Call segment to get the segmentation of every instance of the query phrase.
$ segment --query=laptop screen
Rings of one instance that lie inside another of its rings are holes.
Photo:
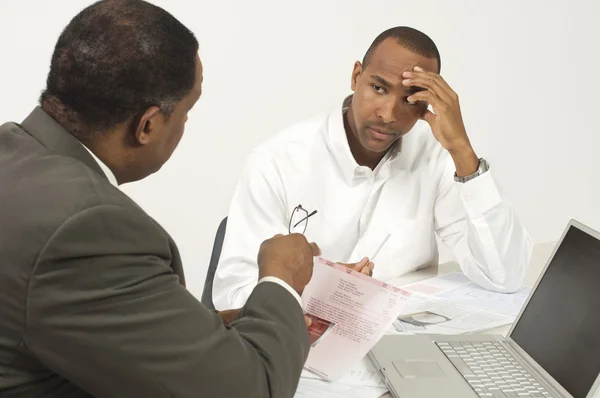
[[[600,241],[572,225],[567,232],[538,286],[512,332],[510,337],[575,398],[585,397],[594,383],[600,371]]]

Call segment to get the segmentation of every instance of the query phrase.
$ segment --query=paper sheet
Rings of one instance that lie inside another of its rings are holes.
[[[363,387],[375,387],[386,388],[383,379],[368,357],[365,357],[354,365],[338,379],[337,378],[336,383],[348,386]],[[303,371],[302,376],[304,378],[318,379],[320,378],[316,375],[307,371]]]
[[[333,263],[318,257],[315,261],[312,279],[303,292],[302,299],[305,313],[313,318],[313,325],[308,329],[311,340],[311,347],[305,368],[325,379],[334,380],[339,379],[354,365],[360,361],[377,342],[404,308],[411,294],[405,291],[354,271],[342,265]]]
[[[443,300],[435,297],[414,294],[402,313],[393,324],[397,331],[419,334],[460,334],[480,332],[512,323],[515,318],[502,314],[489,312]]]
[[[438,297],[451,302],[464,305],[482,310],[500,313],[517,317],[532,289],[524,287],[512,294],[499,293],[487,290],[482,288],[470,281],[467,277],[460,273],[452,273],[438,277],[433,278],[410,285],[404,288],[412,292]]]
[[[306,378],[302,378],[299,384],[294,398],[378,398],[387,393],[387,388],[371,387],[359,387],[343,385],[336,382],[330,382],[322,380]]]

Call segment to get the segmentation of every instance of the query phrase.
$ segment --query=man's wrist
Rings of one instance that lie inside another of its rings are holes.
[[[479,167],[479,159],[476,154],[472,147],[468,146],[463,148],[459,150],[449,151],[455,165],[456,174],[458,177],[462,177],[470,175],[476,172]]]
[[[296,290],[285,281],[277,277],[273,276],[265,276],[261,278],[260,278],[258,282],[259,284],[265,282],[269,282],[278,284],[287,290],[297,301],[301,308],[303,306],[301,298],[301,293],[296,291]]]
[[[268,277],[276,278],[284,282],[300,295],[301,291],[299,292],[297,288],[293,283],[293,278],[291,274],[281,270],[273,271],[267,270],[264,272],[259,272],[259,281],[265,278],[270,278]]]

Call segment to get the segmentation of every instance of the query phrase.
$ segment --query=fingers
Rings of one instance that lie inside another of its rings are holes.
[[[439,98],[434,92],[427,90],[421,91],[411,95],[406,99],[411,103],[419,101],[425,101],[429,103],[433,108],[436,113],[440,113],[447,109],[448,105]]]
[[[442,76],[436,73],[428,72],[417,66],[411,71],[407,71],[402,74],[405,78],[414,80],[419,79],[420,81],[427,82],[435,87],[438,87],[444,90],[448,94],[453,93],[453,91],[446,81],[444,80]]]
[[[372,276],[374,266],[372,262],[369,262],[360,272],[366,275],[371,276]]]
[[[406,86],[412,86],[421,87],[433,92],[441,99],[445,102],[449,104],[458,99],[456,94],[440,75],[424,71],[420,67],[415,67],[415,71],[405,72],[402,74],[405,79],[402,83]]]
[[[313,242],[310,242],[310,244],[312,251],[314,257],[322,255],[321,254],[321,250],[317,244]]]
[[[352,264],[343,263],[339,262],[338,263],[357,272],[359,272],[369,276],[372,276],[373,271],[374,267],[374,263],[369,261],[368,257],[364,257],[360,262]]]
[[[313,257],[320,256],[321,254],[321,250],[318,245],[314,242],[309,242],[303,234],[296,233],[293,233],[286,236],[294,236],[306,242],[310,245]],[[283,235],[277,235],[275,237],[285,236]]]
[[[358,272],[362,272],[363,269],[367,266],[369,262],[368,258],[365,257],[358,263],[352,268]]]
[[[369,259],[365,257],[358,263],[354,266],[354,270],[363,274],[370,276],[372,276],[374,265],[373,263],[369,261]]]
[[[304,318],[305,318],[305,322],[307,327],[310,327],[312,323],[312,319],[308,316],[305,315]]]
[[[370,276],[372,276],[374,267],[374,263],[369,261],[366,266],[362,268],[361,273]]]
[[[431,126],[436,116],[433,113],[426,109],[422,114],[420,117],[420,119],[424,120]]]

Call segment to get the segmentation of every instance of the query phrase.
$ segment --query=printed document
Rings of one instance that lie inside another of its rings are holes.
[[[429,296],[423,296],[415,293],[411,297],[410,301],[403,312],[393,324],[397,331],[418,334],[462,334],[480,332],[512,323],[515,318],[510,316],[478,309]]]
[[[383,335],[402,311],[410,299],[411,293],[357,272],[343,265],[332,262],[316,257],[312,278],[302,294],[304,313],[313,320],[309,330],[311,346],[305,369],[324,379],[336,380],[361,360]]]
[[[443,299],[450,302],[467,306],[476,309],[504,314],[516,317],[522,308],[531,291],[530,288],[524,287],[514,293],[500,293],[487,290],[470,281],[466,276],[460,273],[452,273],[445,275],[433,278],[402,287],[414,293],[418,293]]]
[[[355,364],[336,381],[336,384],[357,387],[370,387],[387,388],[380,373],[374,366],[369,358],[366,356],[359,361],[359,362]],[[301,378],[319,379],[319,376],[305,370],[301,374]]]
[[[346,385],[335,382],[333,382],[317,379],[301,378],[296,392],[293,398],[378,398],[384,395],[388,392],[387,388],[380,387],[358,386],[360,387]]]

